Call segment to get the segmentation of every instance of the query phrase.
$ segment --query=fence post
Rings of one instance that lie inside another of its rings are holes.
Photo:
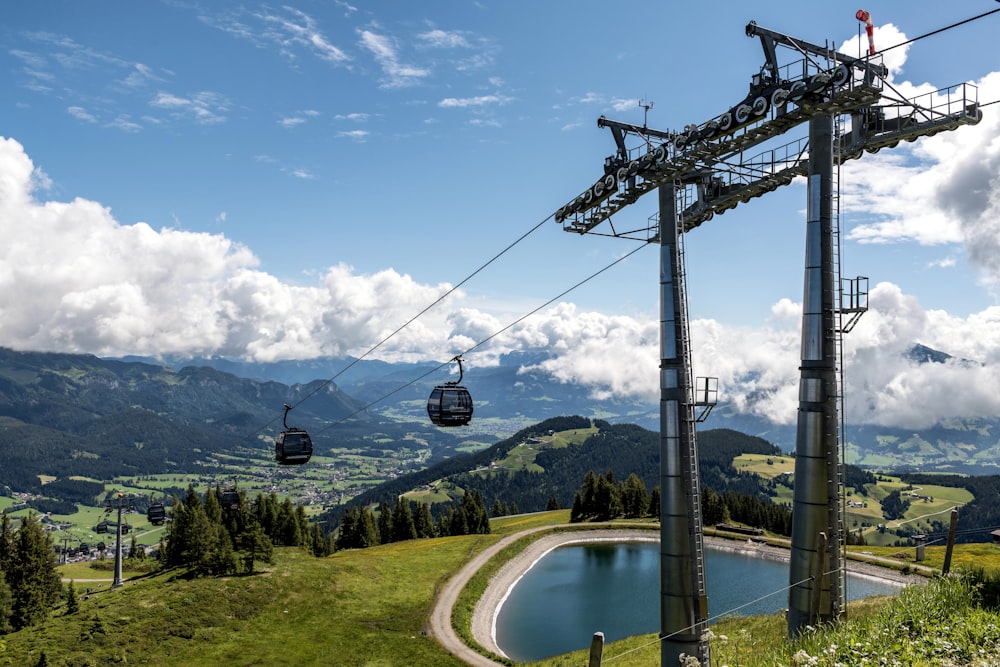
[[[602,658],[604,643],[604,634],[601,632],[596,632],[593,636],[590,651],[589,663],[588,667],[601,667]]]
[[[958,512],[957,508],[952,508],[950,520],[950,525],[944,562],[942,569],[942,574],[948,574],[950,570],[953,549],[955,540],[958,516]]]

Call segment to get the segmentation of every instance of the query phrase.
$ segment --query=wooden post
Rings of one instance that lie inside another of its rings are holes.
[[[810,599],[810,615],[811,619],[810,624],[818,624],[819,620],[823,585],[825,580],[824,573],[826,565],[827,536],[825,532],[820,532],[818,537],[816,566],[812,575],[813,579],[812,586],[812,596]]]
[[[947,544],[944,562],[942,570],[942,574],[948,574],[950,570],[952,554],[955,540],[958,516],[957,508],[954,508],[951,513],[951,518]]]
[[[590,650],[589,663],[588,667],[601,667],[602,658],[604,643],[604,634],[601,632],[596,632],[593,636]]]

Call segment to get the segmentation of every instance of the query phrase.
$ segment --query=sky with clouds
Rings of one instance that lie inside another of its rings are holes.
[[[543,368],[598,395],[658,396],[658,252],[647,246],[561,298],[555,297],[638,248],[634,241],[567,234],[547,217],[602,175],[603,158],[615,151],[609,132],[595,126],[599,116],[671,130],[714,117],[742,98],[763,61],[759,42],[744,36],[747,21],[855,54],[866,42],[853,4],[776,2],[751,11],[738,2],[671,4],[642,0],[621,11],[596,2],[289,3],[281,5],[175,0],[89,4],[47,1],[4,5],[0,59],[0,282],[0,345],[17,349],[120,355],[222,355],[263,361],[361,355],[472,274],[470,280],[383,345],[372,356],[389,360],[444,360],[490,338],[466,359],[471,370],[510,350],[549,351]],[[1000,25],[998,13],[885,52],[893,90],[907,98],[966,81],[977,87],[983,122],[849,162],[841,174],[844,274],[870,277],[870,308],[845,341],[849,421],[919,428],[953,416],[1000,416],[1000,122],[1000,66],[989,54]],[[803,265],[805,188],[797,182],[700,226],[686,240],[695,373],[720,377],[721,398],[784,423],[795,422]],[[995,8],[997,4],[887,0],[872,9],[877,48],[887,48]],[[903,355],[916,342],[955,356],[955,363],[916,365]],[[642,226],[657,205],[651,196],[618,215],[622,226]]]

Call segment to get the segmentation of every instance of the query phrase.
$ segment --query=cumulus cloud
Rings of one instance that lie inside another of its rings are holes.
[[[841,186],[844,211],[862,221],[847,233],[847,238],[864,243],[890,243],[915,242],[924,245],[961,244],[984,285],[994,286],[1000,282],[1000,116],[993,108],[983,108],[980,123],[944,132],[845,164]],[[884,90],[887,100],[903,98],[917,101],[922,107],[953,113],[961,100],[977,100],[984,105],[1000,98],[1000,72],[992,72],[974,82],[942,81],[939,85],[952,87],[939,91],[928,83],[916,84],[900,78],[905,69],[907,45],[884,54],[893,86]],[[876,46],[881,49],[904,42],[907,37],[890,24],[875,29]],[[860,47],[855,37],[840,48],[853,55]]]
[[[92,353],[104,356],[137,355],[226,356],[266,361],[364,354],[381,341],[373,356],[389,361],[444,360],[475,347],[471,365],[492,366],[506,352],[544,353],[545,360],[532,367],[602,398],[627,397],[658,401],[659,323],[654,320],[581,311],[572,303],[558,303],[513,325],[505,317],[473,306],[460,290],[396,334],[402,324],[452,289],[449,284],[425,285],[391,269],[360,275],[344,264],[330,267],[310,285],[290,285],[260,270],[253,252],[221,235],[121,223],[101,204],[79,198],[65,203],[41,198],[50,182],[14,139],[0,139],[0,234],[9,241],[0,246],[0,345],[21,349]],[[962,318],[922,307],[918,299],[887,282],[870,289],[869,310],[844,341],[847,412],[850,422],[920,428],[944,419],[1000,414],[1000,306]],[[797,412],[801,305],[784,298],[773,305],[770,320],[761,327],[734,327],[708,318],[690,322],[695,375],[719,377],[720,400],[780,423],[794,423]],[[919,363],[905,354],[917,342],[952,355],[947,363]]]

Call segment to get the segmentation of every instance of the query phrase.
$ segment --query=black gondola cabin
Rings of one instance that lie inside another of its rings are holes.
[[[310,460],[313,449],[311,438],[305,430],[293,428],[280,432],[275,441],[275,458],[278,463],[284,465],[291,465],[304,464]]]
[[[152,503],[147,510],[147,518],[150,523],[155,526],[164,525],[166,518],[166,511],[165,506],[161,503]]]
[[[434,388],[428,400],[427,411],[432,422],[440,427],[464,426],[470,422],[473,414],[473,403],[470,392],[464,387],[459,385],[462,377],[461,357],[456,357],[453,361],[458,361],[460,372],[459,380],[455,382],[448,382],[443,385],[439,385]]]

